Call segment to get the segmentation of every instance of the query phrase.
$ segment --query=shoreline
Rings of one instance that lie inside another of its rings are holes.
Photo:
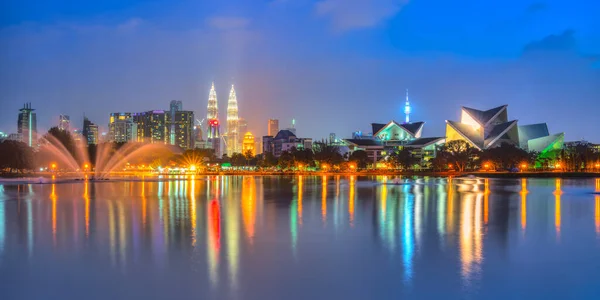
[[[132,173],[116,174],[122,180],[130,177],[134,177],[138,179],[141,177],[176,176],[226,176],[296,176],[300,175],[307,176],[390,176],[421,177],[455,177],[474,176],[484,178],[600,178],[600,172],[433,172],[429,171],[423,172],[386,171],[378,170],[376,171],[334,172],[306,171],[271,172],[241,171],[204,172],[195,174],[136,174]],[[17,176],[5,177],[0,174],[0,184],[4,179],[7,184],[12,181],[29,180],[39,178],[51,178],[53,175],[46,173],[33,173],[26,176]],[[70,176],[67,174],[59,174],[56,178],[66,179],[69,178],[79,178],[76,176]]]

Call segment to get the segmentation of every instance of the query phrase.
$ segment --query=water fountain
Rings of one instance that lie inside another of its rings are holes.
[[[64,172],[74,174],[73,179],[80,180],[84,178],[88,178],[88,180],[108,180],[110,176],[115,174],[118,170],[122,170],[127,163],[134,160],[164,151],[168,153],[178,154],[182,151],[178,148],[163,144],[141,143],[127,143],[116,149],[113,143],[105,143],[96,145],[96,153],[94,162],[89,156],[88,147],[83,141],[74,141],[74,145],[68,149],[62,142],[48,133],[44,138],[41,146],[38,152],[42,164],[51,166],[52,171],[59,169]]]

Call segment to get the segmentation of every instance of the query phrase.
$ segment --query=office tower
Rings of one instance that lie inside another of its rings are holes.
[[[242,118],[238,118],[238,123],[239,141],[239,145],[243,145],[244,137],[246,132],[247,133],[248,131],[248,125],[246,119]]]
[[[405,114],[405,123],[410,123],[410,117],[411,109],[408,97],[408,89],[406,89],[406,97],[404,110]]]
[[[98,144],[98,125],[97,125],[92,122],[86,117],[84,116],[83,126],[83,130],[82,132],[83,136],[87,142],[88,145],[94,145]]]
[[[59,121],[58,128],[65,131],[69,132],[70,130],[70,117],[67,115],[61,115],[63,114],[59,115]]]
[[[245,156],[249,151],[253,157],[256,155],[255,140],[255,138],[251,132],[247,132],[244,136],[244,140],[242,146],[242,152]]]
[[[137,133],[138,141],[142,142],[157,143],[167,143],[167,113],[163,110],[154,110],[150,111],[132,114],[134,122],[136,123],[138,128]]]
[[[170,103],[170,111],[182,111],[183,109],[182,101],[176,100],[172,100]]]
[[[295,119],[292,119],[291,127],[284,129],[289,131],[292,132],[294,135],[298,134],[296,132],[295,123]]]
[[[20,111],[18,118],[18,133],[20,140],[28,145],[28,146],[33,147],[37,145],[37,124],[36,115],[31,107],[31,103],[26,103]]]
[[[174,100],[170,102],[170,109],[167,117],[168,131],[169,129],[168,139],[168,143],[172,145],[176,145],[184,149],[193,149],[195,145],[194,124],[194,113],[191,111],[183,111],[182,101]]]
[[[227,153],[230,158],[233,153],[239,153],[240,151],[239,143],[238,112],[238,107],[236,93],[233,85],[232,85],[229,96],[227,111]]]
[[[336,134],[334,133],[330,133],[329,136],[329,144],[335,144],[336,142]]]
[[[269,119],[268,124],[268,136],[274,136],[278,133],[279,129],[279,120],[277,119]]]
[[[113,142],[120,143],[133,142],[137,141],[138,127],[134,120],[132,113],[111,113],[109,121],[108,141]]]
[[[195,145],[194,124],[194,113],[191,111],[185,111],[182,110],[174,112],[172,110],[167,117],[167,121],[169,125],[170,130],[169,134],[170,144],[179,146],[183,149],[193,149]]]
[[[207,141],[217,157],[221,157],[219,125],[218,112],[218,106],[216,93],[213,81],[209,95],[207,110]]]

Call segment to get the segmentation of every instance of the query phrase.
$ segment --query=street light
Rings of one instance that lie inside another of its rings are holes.
[[[56,163],[52,163],[51,165],[51,169],[53,170],[56,169],[57,166]]]
[[[527,168],[527,164],[526,163],[522,163],[521,166],[522,171]]]

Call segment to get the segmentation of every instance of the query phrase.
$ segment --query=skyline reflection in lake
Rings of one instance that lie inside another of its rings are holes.
[[[0,185],[0,295],[4,299],[129,299],[139,297],[158,299],[288,299],[326,298],[371,299],[397,297],[420,298],[544,298],[600,298],[600,179],[537,179],[417,178],[409,184],[381,184],[392,182],[393,176],[199,176],[155,181],[76,182],[39,185]]]

